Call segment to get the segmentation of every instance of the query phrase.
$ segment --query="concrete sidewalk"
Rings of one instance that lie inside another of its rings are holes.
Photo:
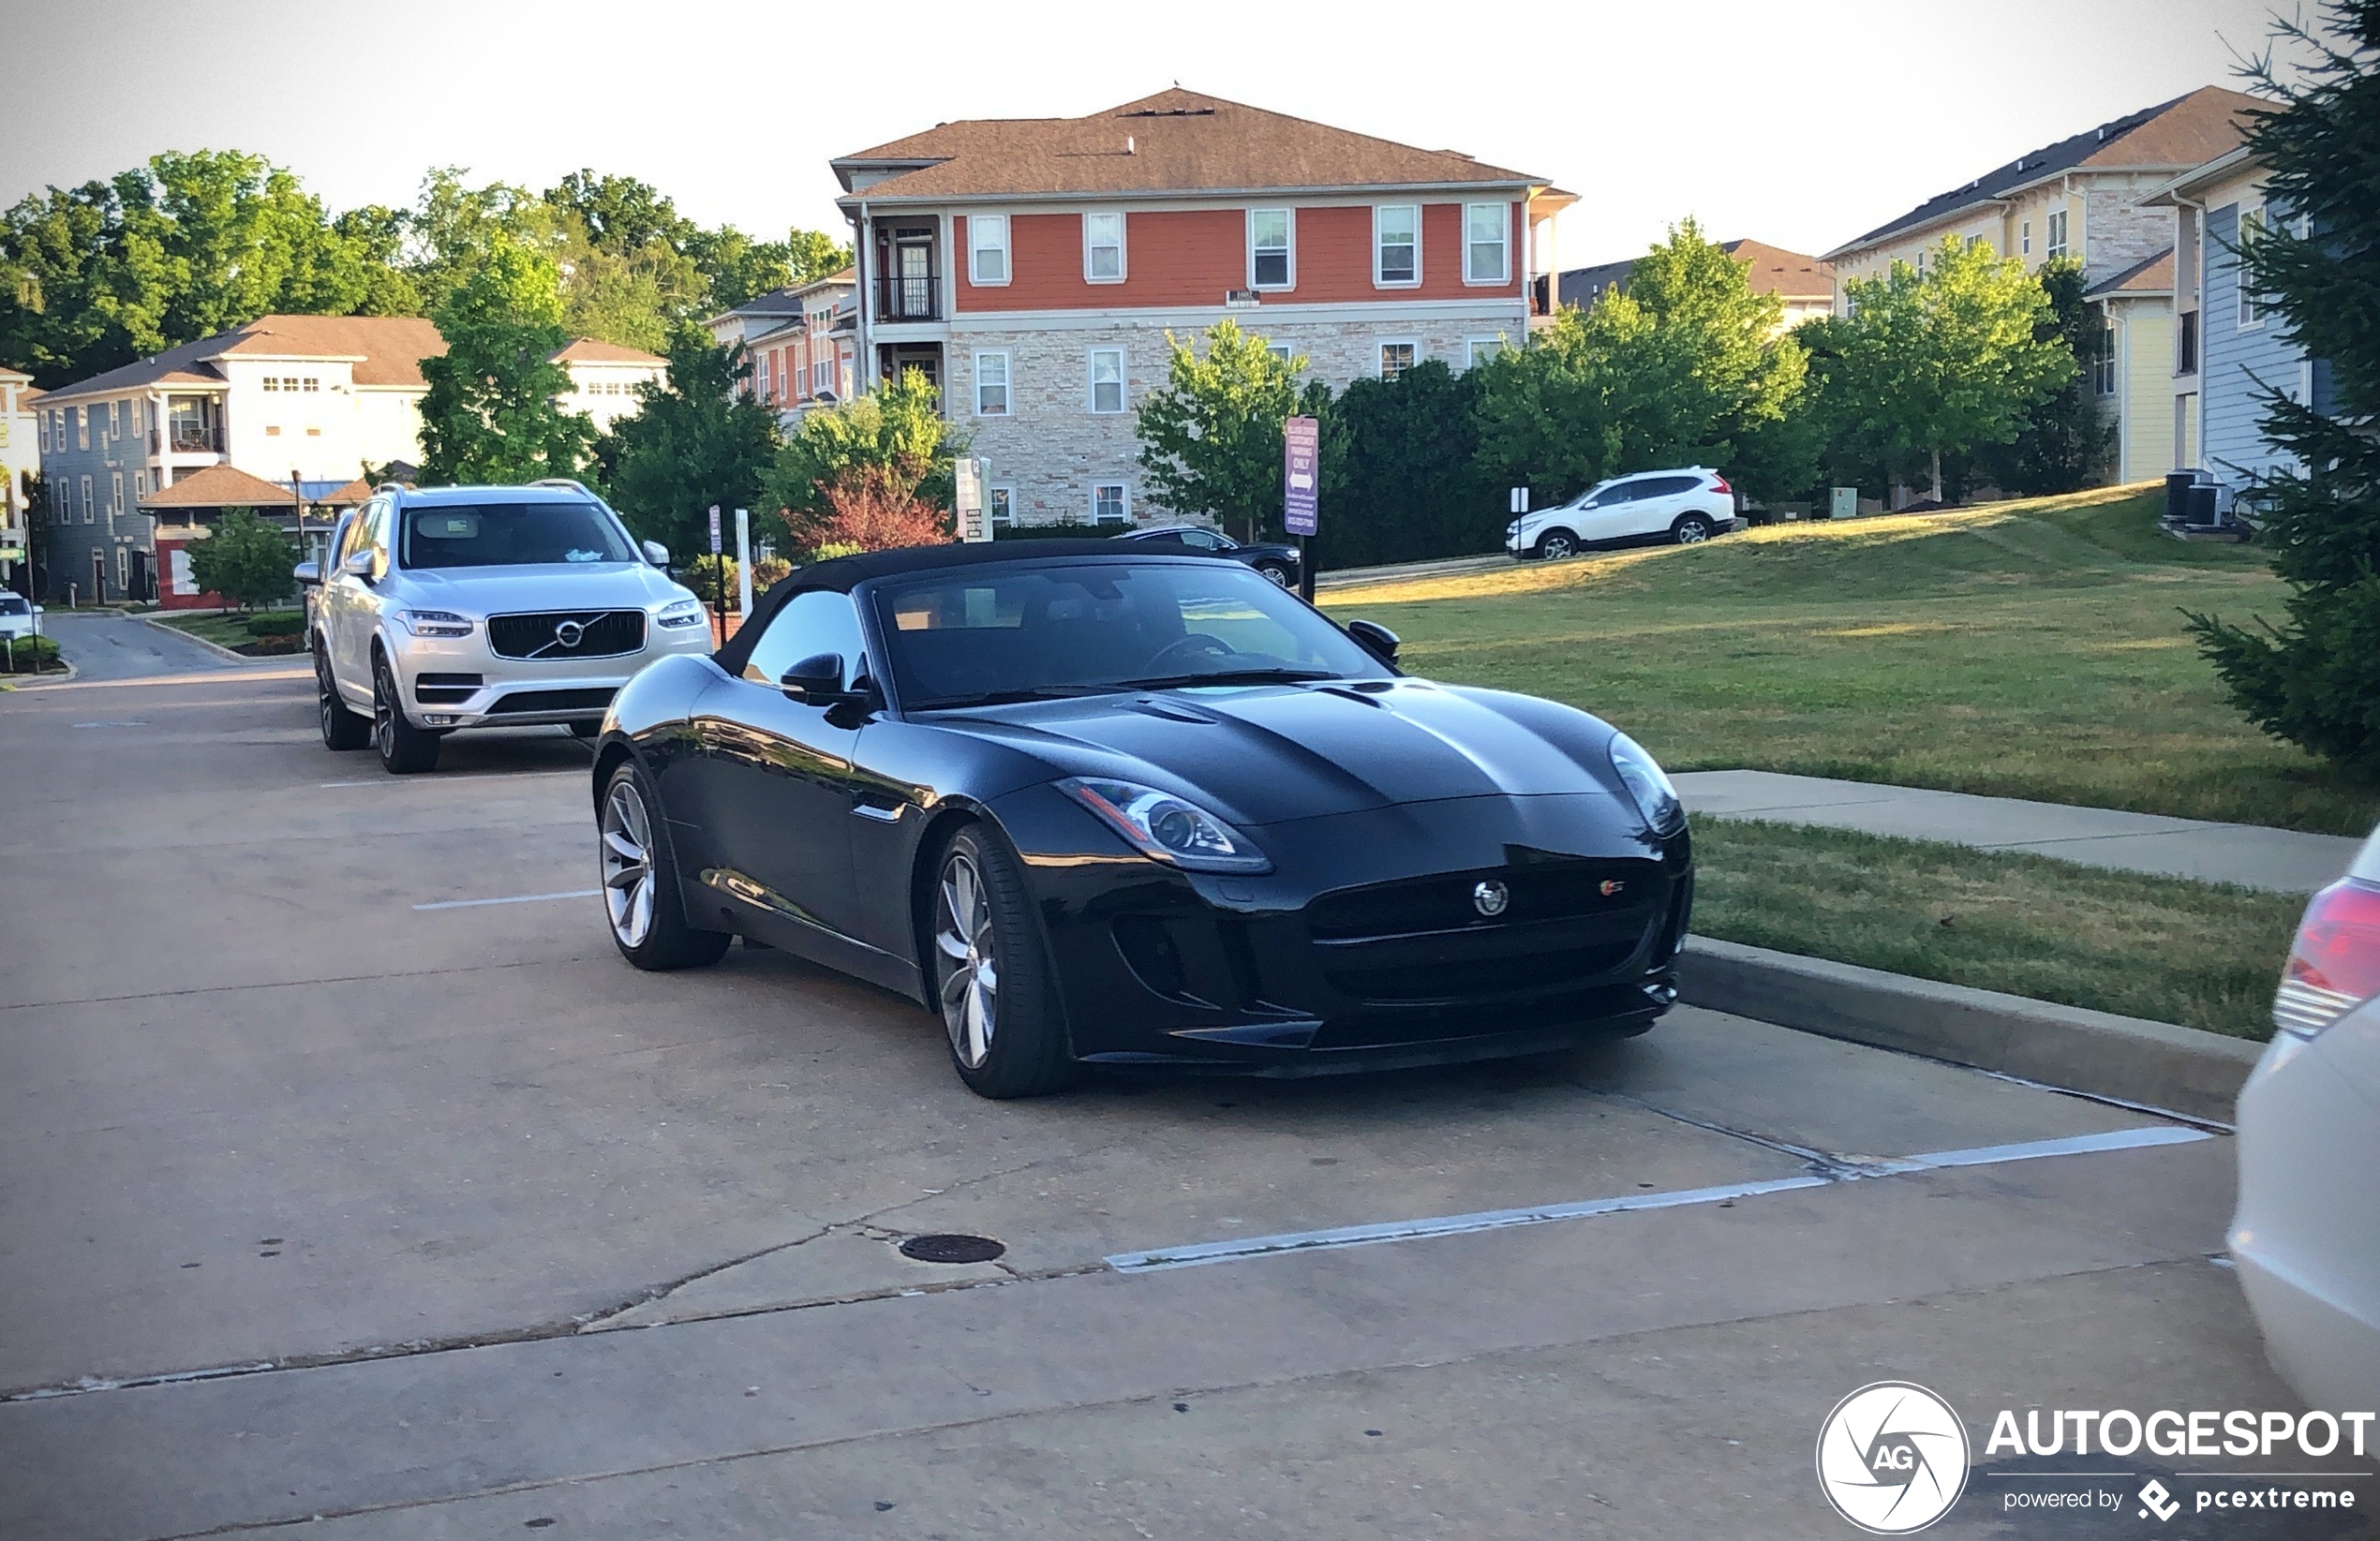
[[[1690,812],[1852,829],[1874,834],[1965,844],[1986,850],[2024,851],[2085,865],[2224,882],[2280,892],[2311,893],[2343,874],[2362,842],[2356,838],[2131,812],[1750,770],[1678,773],[1673,778]]]

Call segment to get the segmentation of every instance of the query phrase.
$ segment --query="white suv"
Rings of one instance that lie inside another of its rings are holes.
[[[1506,549],[1518,558],[1563,558],[1594,545],[1662,537],[1681,544],[1697,543],[1738,525],[1733,488],[1717,470],[1698,467],[1631,474],[1599,482],[1565,503],[1522,516],[1508,526]]]
[[[617,689],[646,663],[664,654],[708,651],[712,644],[700,600],[665,574],[666,550],[649,541],[640,548],[610,508],[574,481],[507,487],[382,488],[337,527],[327,572],[301,562],[294,575],[306,589],[322,739],[334,750],[374,747],[389,772],[402,774],[434,769],[442,735],[462,729],[558,723],[591,737]]]

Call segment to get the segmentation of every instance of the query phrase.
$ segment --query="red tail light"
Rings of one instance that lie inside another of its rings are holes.
[[[1711,491],[1725,494],[1732,494],[1733,489],[1728,482],[1721,476],[1715,473],[1712,478]]]
[[[2349,1011],[2380,993],[2380,887],[2345,878],[2317,893],[2310,902],[2293,945],[2273,1006],[2274,1022],[2280,1030],[2310,1038]]]

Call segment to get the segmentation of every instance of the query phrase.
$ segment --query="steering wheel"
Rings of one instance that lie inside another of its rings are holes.
[[[1227,644],[1210,634],[1193,632],[1177,639],[1159,650],[1144,667],[1152,674],[1186,672],[1179,666],[1198,658],[1228,658],[1234,651]]]

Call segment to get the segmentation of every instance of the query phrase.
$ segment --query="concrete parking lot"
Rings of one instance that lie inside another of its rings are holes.
[[[712,971],[644,976],[616,957],[596,910],[586,750],[560,734],[453,741],[439,775],[401,779],[320,747],[305,679],[237,669],[0,694],[0,1538],[238,1534],[301,1519],[323,1536],[1847,1536],[1811,1473],[1819,1420],[1853,1387],[1891,1378],[1929,1385],[1966,1415],[1977,1449],[1953,1534],[2138,1534],[2134,1513],[2009,1519],[2004,1494],[2056,1486],[2059,1460],[1984,1457],[1996,1408],[2287,1408],[2220,1251],[2231,1198],[2229,1140],[2147,1114],[1718,1014],[1680,1009],[1645,1038],[1559,1061],[1302,1082],[1118,1077],[1037,1103],[986,1104],[960,1088],[923,1010],[774,952],[737,949]],[[913,1263],[896,1243],[935,1231],[996,1237],[996,1263]],[[1532,1223],[1391,1224],[1567,1204],[1592,1211]],[[2224,1535],[2348,1535],[2291,1516],[2227,1523]],[[2171,1462],[2106,1459],[2093,1470],[2178,1485]],[[1376,1223],[1392,1237],[1347,1247],[1314,1233]],[[1272,1238],[1192,1267],[1202,1244]]]

